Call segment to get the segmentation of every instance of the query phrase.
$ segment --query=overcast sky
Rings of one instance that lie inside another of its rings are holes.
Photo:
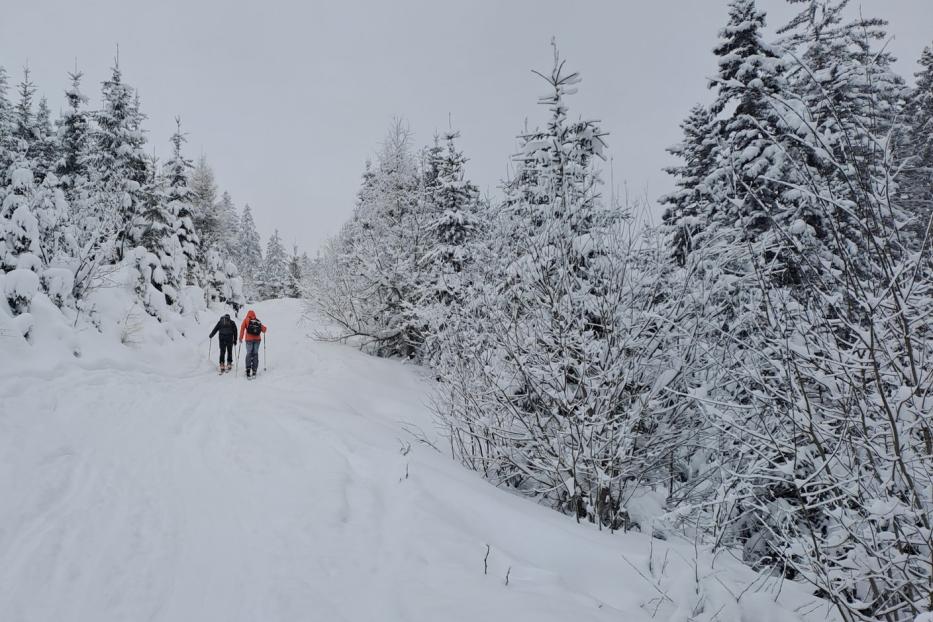
[[[57,111],[75,59],[86,75],[85,90],[96,107],[101,81],[108,76],[118,42],[124,78],[140,91],[151,143],[164,156],[176,114],[182,116],[192,158],[206,153],[222,189],[229,190],[238,204],[251,203],[263,236],[279,227],[285,240],[312,251],[350,215],[365,159],[374,151],[394,115],[406,117],[421,144],[452,123],[460,131],[472,178],[485,190],[495,193],[526,116],[533,125],[545,112],[535,103],[544,83],[529,70],[550,68],[549,38],[555,35],[569,68],[583,73],[580,93],[571,99],[571,113],[601,120],[609,132],[616,186],[626,181],[631,193],[655,199],[670,186],[661,169],[669,160],[664,148],[678,140],[678,123],[693,102],[706,100],[705,78],[716,69],[711,50],[725,18],[727,0],[619,0],[564,2],[548,0],[470,1],[416,0],[319,2],[298,0],[38,0],[4,3],[0,25],[0,60],[16,82],[27,62],[42,93]],[[933,41],[933,0],[862,0],[863,13],[888,18],[899,70],[909,77],[923,47]],[[760,0],[772,27],[790,15],[783,0]]]

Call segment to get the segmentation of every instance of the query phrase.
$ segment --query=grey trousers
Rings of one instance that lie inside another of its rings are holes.
[[[245,362],[247,370],[251,370],[255,373],[258,369],[259,357],[259,352],[261,341],[258,340],[254,341],[244,341],[246,350],[246,358]]]

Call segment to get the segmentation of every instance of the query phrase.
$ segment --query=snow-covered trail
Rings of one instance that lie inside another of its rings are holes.
[[[138,365],[59,366],[45,373],[11,373],[0,380],[0,619],[7,622],[144,620],[209,622],[327,620],[647,620],[659,593],[628,564],[647,570],[648,539],[637,535],[609,536],[497,489],[429,447],[412,441],[404,430],[406,422],[428,429],[427,382],[413,367],[367,357],[346,346],[313,342],[297,324],[301,312],[296,302],[276,301],[256,306],[260,317],[269,327],[269,371],[253,381],[218,374],[207,360],[206,323],[200,341],[193,338],[170,359],[138,353]],[[693,589],[674,573],[664,579],[672,596]],[[660,610],[676,620],[679,605],[663,602]],[[742,570],[728,565],[719,577],[745,577]],[[487,543],[490,548],[487,575],[483,568]]]

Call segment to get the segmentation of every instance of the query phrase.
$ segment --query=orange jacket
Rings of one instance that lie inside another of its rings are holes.
[[[261,335],[251,335],[246,333],[246,329],[248,324],[251,319],[256,318],[256,314],[253,310],[249,310],[246,315],[242,323],[241,323],[239,336],[241,341],[261,341]],[[267,331],[267,327],[263,324],[261,330],[263,334]]]

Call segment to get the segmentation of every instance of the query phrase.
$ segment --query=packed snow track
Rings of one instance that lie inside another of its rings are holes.
[[[609,535],[492,486],[450,459],[441,441],[436,449],[415,439],[409,429],[434,437],[428,405],[432,382],[414,367],[365,356],[350,347],[314,341],[295,301],[272,301],[255,307],[268,329],[268,369],[253,383],[232,374],[218,376],[205,339],[216,317],[205,318],[183,341],[104,359],[24,365],[5,359],[0,377],[0,620],[7,622],[177,621],[181,622],[599,620],[686,619],[697,599],[692,564],[680,560],[691,547],[671,548],[669,569],[651,578],[648,537],[637,534]],[[717,583],[741,585],[754,577],[735,563],[714,569]],[[777,614],[771,589],[756,588],[742,606]],[[667,544],[655,542],[654,556],[659,561]]]

